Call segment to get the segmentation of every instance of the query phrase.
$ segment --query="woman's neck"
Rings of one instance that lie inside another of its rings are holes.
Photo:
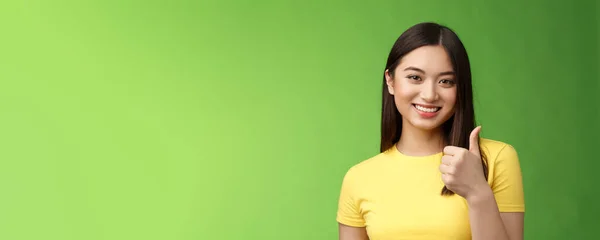
[[[403,124],[402,131],[400,139],[396,145],[396,149],[406,155],[415,156],[426,156],[436,154],[443,151],[444,145],[443,133],[441,127],[434,130],[427,130],[421,129],[411,126],[407,124]]]

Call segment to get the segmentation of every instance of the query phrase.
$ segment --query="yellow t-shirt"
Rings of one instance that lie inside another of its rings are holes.
[[[444,196],[440,194],[443,184],[439,167],[443,153],[422,157],[406,156],[393,147],[387,151],[361,162],[350,168],[343,179],[337,215],[337,221],[348,226],[365,227],[371,240],[422,239],[432,239],[439,240],[448,239],[459,240],[471,238],[468,210],[466,200],[458,195]],[[489,173],[488,182],[494,193],[500,212],[525,212],[521,170],[517,153],[512,146],[502,142],[481,138],[480,145],[487,157]]]

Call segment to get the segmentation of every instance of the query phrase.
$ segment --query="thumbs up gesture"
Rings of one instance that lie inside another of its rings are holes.
[[[482,167],[481,157],[479,149],[479,133],[482,127],[477,127],[470,133],[469,149],[452,146],[445,147],[443,151],[444,154],[439,169],[442,174],[442,180],[448,189],[468,200],[472,196],[483,187],[489,187],[483,173]]]

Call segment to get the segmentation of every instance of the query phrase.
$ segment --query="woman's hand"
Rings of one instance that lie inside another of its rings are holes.
[[[479,149],[479,133],[482,127],[477,127],[471,132],[470,139],[470,145],[469,149],[452,146],[448,146],[444,148],[444,153],[441,164],[439,168],[442,174],[442,180],[448,189],[461,196],[468,201],[475,196],[485,191],[489,191],[490,188],[485,178]]]

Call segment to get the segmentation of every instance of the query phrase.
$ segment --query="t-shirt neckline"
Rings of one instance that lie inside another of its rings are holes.
[[[419,156],[407,155],[398,150],[395,144],[387,151],[392,155],[393,158],[397,159],[418,160],[438,160],[443,156],[443,152],[440,152],[428,155]]]

